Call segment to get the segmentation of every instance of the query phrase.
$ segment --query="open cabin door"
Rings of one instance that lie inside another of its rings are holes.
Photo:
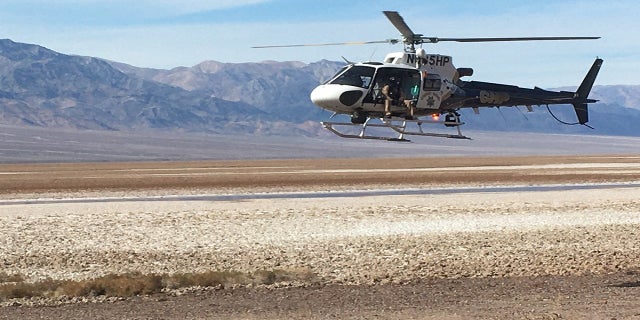
[[[369,92],[363,100],[364,103],[372,103],[378,105],[384,105],[385,96],[382,93],[382,89],[386,84],[396,87],[398,92],[397,97],[394,97],[393,105],[395,106],[402,105],[401,101],[417,101],[420,94],[420,85],[421,81],[420,76],[420,72],[416,69],[401,68],[381,66],[377,70],[374,77],[373,83]]]

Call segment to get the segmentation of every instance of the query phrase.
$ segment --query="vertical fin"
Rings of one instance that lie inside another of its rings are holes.
[[[589,104],[585,103],[574,102],[573,104],[578,120],[579,124],[585,125],[589,120],[588,113],[588,105]]]
[[[578,120],[580,124],[584,124],[589,121],[588,116],[588,107],[587,100],[596,78],[602,64],[603,60],[599,58],[597,58],[590,69],[575,93],[574,98],[572,103],[577,116]]]

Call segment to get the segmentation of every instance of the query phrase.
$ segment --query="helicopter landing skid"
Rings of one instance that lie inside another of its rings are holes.
[[[401,142],[410,142],[411,140],[405,138],[405,135],[436,137],[458,139],[472,139],[463,135],[459,127],[465,123],[459,121],[453,122],[430,120],[407,120],[381,119],[382,123],[369,123],[373,118],[369,118],[362,124],[357,124],[345,122],[321,122],[324,128],[340,137],[345,138],[366,139],[381,140]],[[449,134],[429,132],[424,132],[422,128],[422,124],[441,124],[452,127],[455,126],[457,130],[457,134]],[[389,128],[398,133],[398,137],[392,137],[372,135],[367,135],[365,130],[369,127]],[[360,134],[350,134],[342,132],[335,128],[340,126],[361,127]],[[412,131],[407,129],[407,123],[415,123],[419,131]],[[393,123],[398,122],[398,124]]]

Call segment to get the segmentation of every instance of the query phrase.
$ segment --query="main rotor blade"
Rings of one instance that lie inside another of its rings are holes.
[[[516,41],[537,41],[560,40],[585,40],[598,39],[601,37],[521,37],[487,38],[448,38],[426,37],[422,37],[421,40],[425,43],[434,43],[447,41],[454,42],[493,42]]]
[[[390,21],[400,32],[405,39],[411,41],[415,38],[416,34],[411,30],[402,17],[398,12],[394,11],[382,11],[385,15]]]
[[[304,47],[327,46],[351,45],[357,45],[376,44],[385,43],[394,44],[399,42],[401,40],[395,39],[389,39],[385,40],[374,41],[354,42],[348,42],[332,43],[310,44],[303,44],[281,45],[255,46],[250,48],[259,48],[257,49],[266,48],[276,48],[299,47]]]

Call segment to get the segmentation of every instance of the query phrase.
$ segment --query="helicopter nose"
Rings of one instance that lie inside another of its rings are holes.
[[[329,108],[334,107],[338,101],[338,96],[335,91],[330,89],[327,85],[320,85],[313,90],[310,95],[311,101],[316,105],[322,108]]]
[[[322,85],[315,88],[310,94],[310,98],[313,103],[323,108],[333,110],[341,109],[346,107],[350,107],[360,100],[364,94],[363,90],[358,88],[357,91],[355,88],[348,86]]]

